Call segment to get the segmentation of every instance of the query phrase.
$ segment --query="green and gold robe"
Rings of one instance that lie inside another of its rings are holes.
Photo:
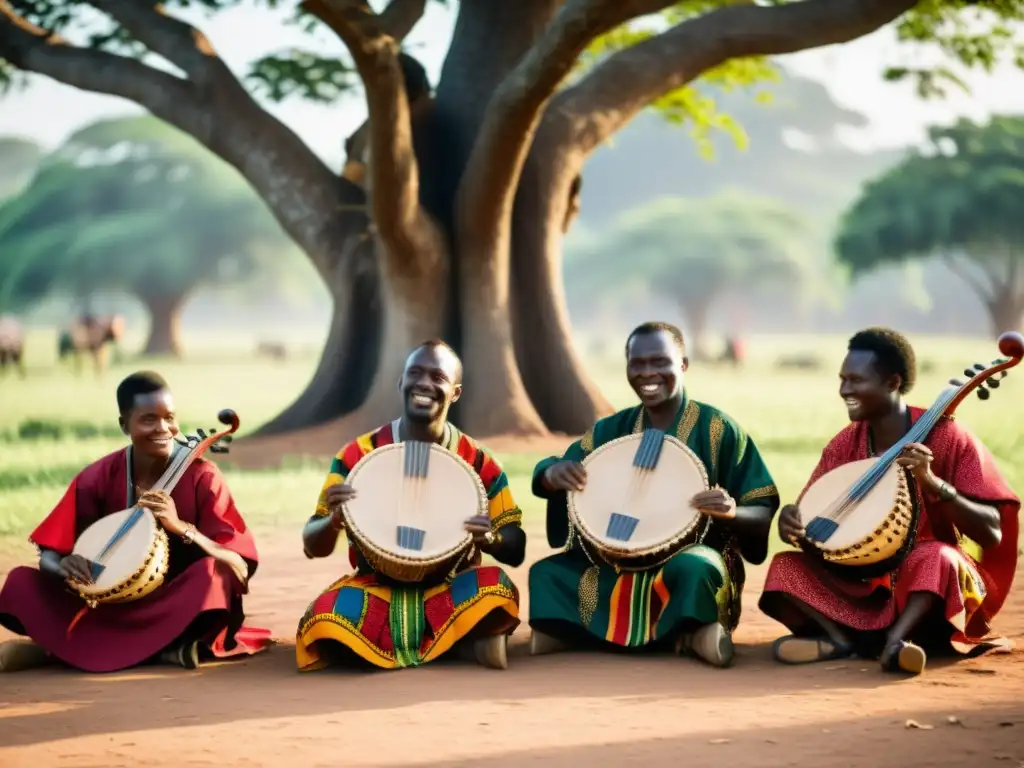
[[[767,557],[768,537],[747,538],[733,531],[728,521],[714,520],[701,544],[688,547],[657,568],[639,572],[618,572],[608,564],[591,562],[568,523],[565,492],[547,493],[540,480],[548,467],[561,460],[581,461],[597,448],[614,439],[643,431],[649,426],[644,408],[638,405],[602,419],[561,457],[550,457],[538,463],[533,476],[533,494],[548,500],[547,533],[549,545],[565,549],[536,563],[529,572],[529,624],[538,631],[557,636],[588,636],[620,646],[643,646],[674,637],[677,632],[718,621],[731,630],[739,624],[744,573],[743,558],[757,565]],[[713,407],[685,397],[669,432],[690,447],[706,466],[711,486],[721,486],[742,506],[778,508],[780,495],[754,441],[727,415]],[[680,511],[688,510],[689,498],[679,498]]]

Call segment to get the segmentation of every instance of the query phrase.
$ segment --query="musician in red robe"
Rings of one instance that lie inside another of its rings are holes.
[[[1006,483],[989,451],[967,430],[951,418],[941,418],[923,443],[908,443],[896,461],[913,472],[922,505],[915,544],[894,572],[868,581],[841,578],[804,552],[784,552],[772,559],[760,605],[761,610],[787,626],[793,634],[778,639],[773,648],[778,661],[795,664],[854,656],[878,657],[884,670],[920,674],[926,665],[926,649],[980,652],[1006,645],[989,634],[990,623],[1005,601],[1017,564],[1019,498]],[[890,329],[872,328],[852,336],[840,373],[840,392],[852,421],[826,446],[807,486],[839,465],[880,455],[902,439],[925,410],[905,404],[903,397],[915,383],[916,367],[913,349],[904,337]],[[805,533],[798,505],[783,507],[778,525],[782,540],[798,545]],[[971,554],[967,538],[981,551]]]
[[[216,465],[201,458],[193,462],[170,494],[152,490],[177,450],[185,450],[173,440],[179,431],[171,395],[164,379],[151,371],[129,375],[117,388],[120,426],[132,443],[88,466],[73,479],[64,497],[29,537],[40,550],[39,568],[19,567],[11,571],[0,592],[0,624],[16,634],[28,636],[33,642],[13,641],[0,645],[0,671],[13,671],[55,659],[86,672],[113,672],[153,659],[196,669],[201,655],[219,658],[253,654],[270,645],[270,631],[243,627],[242,597],[259,562],[251,531],[247,528]],[[91,581],[89,562],[71,552],[80,533],[100,518],[138,504],[151,510],[170,537],[170,563],[165,583],[150,595],[126,604],[101,604],[90,610],[66,581]]]

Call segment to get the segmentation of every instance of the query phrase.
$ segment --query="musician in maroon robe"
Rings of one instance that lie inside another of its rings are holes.
[[[912,470],[922,507],[914,545],[893,573],[869,580],[845,579],[823,569],[817,560],[803,552],[784,552],[772,559],[760,605],[761,610],[787,626],[793,634],[776,640],[774,650],[777,660],[791,664],[843,658],[854,654],[879,657],[884,670],[920,674],[926,665],[926,648],[978,652],[1006,645],[1004,641],[989,635],[990,624],[1007,596],[1017,564],[1019,498],[1008,486],[989,451],[967,430],[951,418],[942,417],[922,443],[908,443],[896,462]],[[905,404],[903,397],[913,386],[916,374],[915,356],[909,342],[894,330],[875,328],[854,334],[840,372],[840,395],[845,401],[851,422],[826,446],[807,486],[841,464],[880,455],[902,439],[925,410]],[[784,541],[799,545],[807,519],[794,504],[780,511],[779,532]],[[961,537],[969,538],[981,552],[970,553]]]
[[[39,568],[19,567],[11,571],[0,592],[0,624],[16,634],[27,635],[33,642],[13,641],[0,646],[0,672],[33,666],[51,657],[86,672],[110,672],[157,659],[194,670],[202,654],[219,658],[253,654],[270,645],[270,631],[243,627],[242,597],[259,562],[251,531],[247,528],[216,465],[202,458],[193,462],[170,494],[151,490],[164,472],[176,450],[186,450],[173,441],[179,430],[170,392],[159,374],[141,371],[126,378],[116,390],[122,428],[132,443],[88,466],[73,479],[63,498],[29,537],[40,550]],[[101,517],[126,509],[137,502],[153,512],[170,537],[170,563],[165,583],[148,596],[128,604],[101,604],[91,610],[66,583],[68,579],[90,581],[89,563],[71,552],[80,533]]]

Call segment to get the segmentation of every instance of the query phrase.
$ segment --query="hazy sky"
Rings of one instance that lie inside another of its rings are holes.
[[[849,44],[789,56],[784,60],[803,75],[824,80],[838,102],[866,114],[871,121],[870,129],[853,138],[861,147],[902,145],[920,139],[924,125],[949,121],[961,115],[978,118],[994,112],[1024,113],[1024,74],[1007,65],[990,75],[976,71],[967,78],[973,90],[970,96],[957,92],[945,102],[925,103],[916,98],[909,86],[884,83],[879,76],[884,66],[906,62],[909,51],[897,45],[887,29]],[[0,134],[23,134],[53,148],[71,132],[96,118],[138,112],[137,106],[119,99],[82,92],[43,78],[34,79],[29,89],[0,100]],[[226,61],[237,72],[243,71],[246,63],[260,55],[294,45],[310,45],[309,39],[280,23],[284,16],[242,7],[207,20],[197,12],[188,14],[209,36]],[[340,160],[342,139],[361,121],[366,111],[360,96],[328,108],[295,101],[271,106],[271,110],[307,141],[317,153],[333,164]],[[451,33],[454,13],[432,3],[427,14],[408,41],[434,80],[437,76]],[[323,52],[342,51],[341,43],[326,31],[311,44]]]

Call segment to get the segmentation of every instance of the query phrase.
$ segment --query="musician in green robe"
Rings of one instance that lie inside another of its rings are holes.
[[[532,628],[531,654],[548,653],[575,645],[635,648],[645,646],[666,648],[677,654],[691,654],[715,666],[730,666],[734,656],[731,634],[739,622],[744,578],[743,559],[758,565],[766,559],[771,521],[779,504],[779,493],[752,438],[724,412],[687,396],[682,379],[689,365],[680,329],[666,323],[644,323],[631,333],[626,342],[627,379],[642,403],[600,420],[579,440],[571,444],[563,456],[546,458],[536,466],[533,477],[533,494],[547,500],[547,534],[549,545],[565,549],[536,563],[529,572],[529,622]],[[701,459],[708,473],[710,489],[678,500],[681,517],[696,509],[710,520],[703,540],[675,554],[664,565],[641,572],[621,572],[584,552],[567,516],[567,490],[582,490],[587,480],[582,461],[595,449],[612,440],[653,427],[681,439]]]

